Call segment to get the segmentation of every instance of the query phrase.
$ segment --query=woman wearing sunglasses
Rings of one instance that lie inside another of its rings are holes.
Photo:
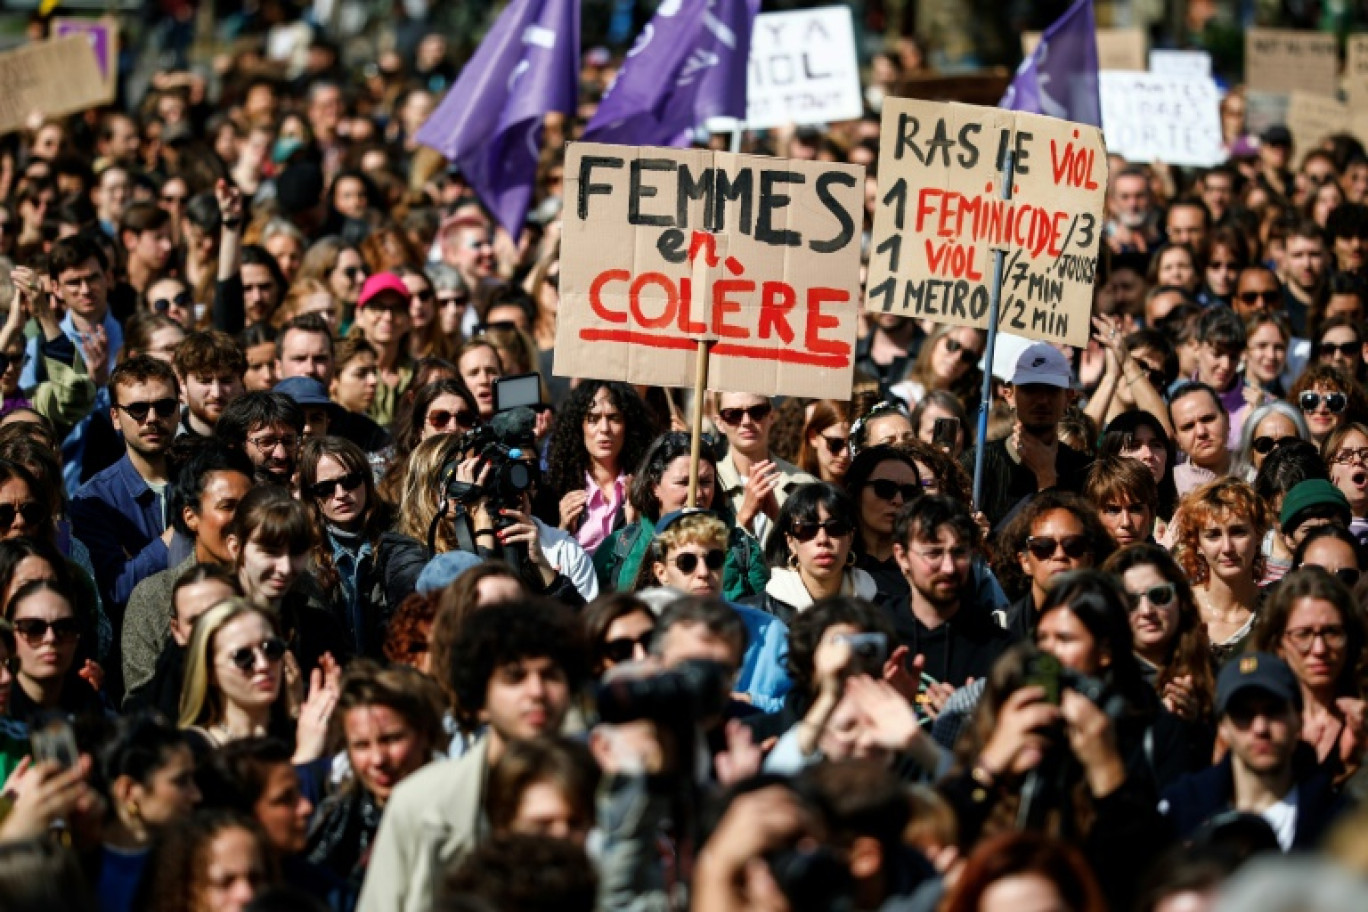
[[[1262,595],[1258,587],[1265,560],[1260,548],[1269,524],[1265,505],[1248,484],[1229,477],[1206,484],[1189,494],[1176,521],[1176,557],[1193,586],[1195,601],[1207,630],[1216,664],[1223,664],[1242,650],[1253,632]]]
[[[1319,761],[1332,770],[1337,783],[1346,780],[1361,767],[1368,739],[1362,673],[1365,657],[1365,631],[1362,617],[1347,586],[1321,568],[1307,566],[1286,576],[1267,602],[1254,642],[1259,650],[1281,656],[1298,680],[1302,696],[1302,740],[1314,746]]]
[[[1316,363],[1307,367],[1293,386],[1288,398],[1298,406],[1306,420],[1313,442],[1320,446],[1332,432],[1347,422],[1368,423],[1368,400],[1359,385],[1334,365],[1323,363]]]
[[[1118,551],[1102,565],[1102,570],[1120,579],[1131,600],[1129,619],[1134,642],[1133,649],[1143,675],[1159,694],[1166,709],[1189,722],[1208,721],[1214,704],[1215,687],[1208,637],[1193,598],[1192,591],[1181,569],[1168,552],[1153,544],[1140,544]]]
[[[901,507],[922,493],[919,470],[911,456],[902,449],[889,446],[875,446],[858,452],[846,477],[845,489],[856,507],[856,534],[853,545],[855,565],[873,578],[881,599],[906,594],[907,584],[893,555],[893,522]]]
[[[618,592],[602,596],[586,607],[582,614],[582,621],[591,651],[591,671],[596,680],[612,668],[623,663],[643,660],[647,657],[656,625],[656,616],[647,604],[632,594]]]
[[[385,624],[406,595],[412,592],[428,556],[420,542],[393,531],[397,518],[395,509],[379,497],[366,454],[353,442],[335,436],[306,440],[300,462],[300,497],[312,514],[317,542],[313,548],[314,578],[351,635],[351,645],[355,654],[378,658],[382,655]]]
[[[395,442],[383,476],[380,481],[380,493],[389,501],[399,503],[404,477],[410,456],[420,443],[438,435],[461,435],[477,426],[480,420],[475,398],[460,379],[443,378],[425,384],[414,391],[411,408],[398,410],[393,428]]]
[[[917,358],[905,379],[889,388],[890,393],[903,401],[909,409],[915,407],[929,391],[942,390],[952,392],[967,402],[976,402],[981,375],[977,367],[985,345],[984,333],[980,330],[961,326],[946,325],[939,328],[922,346]]]
[[[1338,579],[1351,590],[1356,586],[1368,561],[1368,557],[1362,544],[1355,535],[1337,524],[1333,523],[1310,529],[1293,554],[1291,569],[1295,570],[1307,566],[1320,567]]]
[[[785,501],[766,547],[766,557],[772,573],[763,594],[746,601],[790,625],[796,615],[808,609],[816,602],[839,595],[871,600],[877,598],[878,590],[873,576],[855,566],[856,509],[849,495],[830,483],[820,482],[800,487]]]
[[[809,405],[809,415],[802,432],[802,440],[797,459],[798,468],[824,481],[840,485],[850,467],[851,459],[849,440],[850,427],[848,403],[831,400],[819,400]]]
[[[54,581],[36,579],[20,586],[7,603],[6,616],[14,630],[17,664],[10,700],[10,717],[26,724],[42,713],[57,711],[72,717],[89,713],[104,714],[103,703],[97,691],[80,677],[76,654],[82,628],[68,590]]]
[[[1349,501],[1352,519],[1350,531],[1357,535],[1368,533],[1368,425],[1357,422],[1348,422],[1339,427],[1326,438],[1321,448],[1321,454],[1330,474],[1330,479]]]
[[[1337,367],[1347,375],[1360,382],[1364,379],[1365,367],[1362,355],[1364,339],[1358,322],[1348,316],[1333,317],[1323,323],[1318,332],[1315,347],[1316,362]]]
[[[410,356],[416,361],[430,356],[451,360],[459,343],[459,336],[446,336],[441,333],[442,323],[437,317],[437,297],[432,281],[425,273],[402,265],[394,270],[411,293],[409,310],[411,326],[408,336],[408,348]]]
[[[1252,483],[1264,461],[1275,448],[1295,440],[1310,441],[1310,431],[1302,414],[1297,408],[1282,400],[1273,400],[1258,407],[1250,414],[1242,429],[1240,445],[1231,468],[1231,476]]]

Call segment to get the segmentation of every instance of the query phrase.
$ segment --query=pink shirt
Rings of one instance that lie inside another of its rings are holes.
[[[620,473],[613,485],[611,498],[606,498],[597,483],[586,472],[586,488],[589,494],[581,522],[576,533],[576,538],[587,553],[592,554],[612,532],[616,517],[625,500],[625,478]]]

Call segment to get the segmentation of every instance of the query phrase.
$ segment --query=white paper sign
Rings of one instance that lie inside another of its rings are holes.
[[[859,119],[864,112],[850,7],[842,6],[760,14],[755,20],[749,62],[747,127],[765,129],[790,123],[801,125]]]
[[[1149,52],[1149,71],[1155,74],[1182,77],[1210,77],[1212,73],[1212,63],[1210,54],[1203,51],[1189,51],[1157,49]]]
[[[1101,110],[1107,149],[1133,162],[1163,162],[1167,164],[1206,167],[1214,166],[1225,160],[1219,116],[1219,92],[1212,78],[1177,77],[1135,72],[1101,71],[1100,76]]]

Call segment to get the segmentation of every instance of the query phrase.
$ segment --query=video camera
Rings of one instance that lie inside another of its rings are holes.
[[[667,671],[644,677],[621,676],[609,679],[597,689],[597,705],[600,718],[606,723],[621,723],[639,720],[650,720],[671,728],[693,725],[706,718],[720,716],[726,708],[730,692],[730,673],[719,663],[699,659],[686,661]]]

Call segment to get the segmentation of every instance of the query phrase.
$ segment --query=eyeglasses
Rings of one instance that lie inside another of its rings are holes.
[[[166,313],[173,306],[183,309],[190,308],[193,302],[191,294],[187,291],[183,291],[169,298],[160,298],[151,302],[153,311],[160,314]]]
[[[411,297],[425,303],[433,301],[435,296],[430,288],[411,293]]]
[[[1322,359],[1333,357],[1338,354],[1349,359],[1356,356],[1361,347],[1361,343],[1357,342],[1334,343],[1330,342],[1321,342],[1317,348],[1317,356]]]
[[[1337,451],[1330,460],[1331,464],[1351,464],[1356,462],[1362,465],[1368,466],[1368,448],[1344,448]]]
[[[1284,633],[1284,639],[1288,642],[1299,652],[1304,654],[1310,652],[1316,638],[1321,638],[1327,648],[1337,650],[1344,648],[1347,642],[1347,631],[1343,625],[1329,625],[1324,627],[1311,627],[1289,628]]]
[[[876,479],[869,482],[869,487],[879,499],[890,502],[900,495],[905,503],[910,501],[921,493],[919,484],[899,484],[889,479]]]
[[[338,488],[348,492],[355,490],[364,483],[364,472],[357,471],[327,480],[321,480],[307,487],[304,492],[319,500],[331,497]]]
[[[1290,435],[1277,438],[1269,436],[1261,436],[1256,438],[1252,441],[1251,448],[1256,452],[1262,455],[1267,455],[1277,448],[1282,446],[1300,440],[1297,436]]]
[[[966,365],[972,365],[978,362],[981,357],[981,355],[973,349],[964,345],[955,339],[947,336],[945,341],[947,353],[953,354],[958,354],[961,362]]]
[[[1347,408],[1347,396],[1341,392],[1333,392],[1324,394],[1311,391],[1301,393],[1299,400],[1300,409],[1304,412],[1316,412],[1323,403],[1328,411],[1332,414],[1339,414]]]
[[[77,639],[80,633],[80,623],[74,618],[64,618],[53,621],[36,618],[23,618],[13,621],[14,631],[30,645],[41,643],[46,637],[49,630],[53,633],[55,640],[60,643],[69,643]]]
[[[1131,593],[1137,604],[1142,600],[1148,602],[1153,608],[1167,608],[1176,600],[1176,587],[1171,583],[1164,583],[1149,588],[1139,593]]]
[[[687,552],[676,555],[673,562],[678,570],[684,575],[692,575],[698,568],[700,556],[693,552]],[[702,558],[703,562],[707,569],[714,572],[721,569],[725,561],[725,552],[720,549],[709,549]]]
[[[1092,550],[1085,536],[1081,535],[1068,535],[1061,538],[1046,536],[1039,537],[1031,536],[1026,540],[1025,547],[1037,560],[1047,560],[1054,556],[1061,550],[1065,556],[1071,559],[1078,559],[1090,554]]]
[[[745,408],[727,408],[719,411],[719,418],[726,424],[735,426],[740,424],[744,417],[748,416],[752,421],[758,424],[763,421],[771,414],[773,407],[768,401]]]
[[[438,307],[455,306],[463,308],[467,306],[470,300],[469,296],[461,296],[457,296],[437,297]]]
[[[644,651],[648,651],[653,635],[653,631],[648,631],[637,638],[622,637],[604,641],[601,647],[601,652],[604,657],[616,664],[627,662],[633,659],[638,647]]]
[[[844,537],[852,532],[853,528],[851,524],[844,520],[830,518],[822,522],[802,521],[795,521],[791,527],[790,534],[800,542],[807,542],[813,540],[817,535],[819,531],[825,531],[830,538],[835,539]]]
[[[255,646],[245,646],[234,651],[228,655],[230,662],[244,673],[249,673],[255,667],[258,654],[269,664],[275,664],[282,659],[286,651],[286,644],[278,638],[272,637]]]
[[[8,530],[12,527],[17,516],[22,517],[27,526],[37,526],[44,519],[44,508],[35,501],[27,501],[20,504],[14,504],[6,503],[0,504],[0,530]]]
[[[408,314],[408,309],[406,305],[400,305],[388,303],[372,302],[364,307],[364,310],[378,319],[386,316],[392,319],[397,319]]]
[[[819,436],[824,443],[831,457],[835,457],[848,449],[849,441],[849,437],[838,437],[821,434]]]
[[[170,418],[178,412],[179,406],[179,400],[169,397],[148,402],[148,401],[133,402],[126,404],[116,404],[115,407],[127,414],[137,422],[142,423],[148,418],[149,412],[154,412],[158,419]]]
[[[443,430],[451,426],[453,422],[460,428],[468,428],[473,427],[477,419],[475,413],[468,410],[463,410],[452,412],[445,410],[428,411],[427,422],[434,430]]]
[[[940,548],[927,551],[921,551],[909,548],[910,553],[916,554],[919,558],[927,562],[930,566],[939,567],[948,555],[953,563],[958,564],[966,562],[972,557],[969,549],[964,547],[956,547],[954,548]]]
[[[276,437],[271,436],[252,439],[248,441],[263,454],[269,453],[282,446],[288,450],[294,450],[299,444],[299,437],[292,435]]]
[[[1274,289],[1268,290],[1258,290],[1242,291],[1237,293],[1238,299],[1243,303],[1252,305],[1262,301],[1263,302],[1271,305],[1280,301],[1282,296],[1281,291]]]

